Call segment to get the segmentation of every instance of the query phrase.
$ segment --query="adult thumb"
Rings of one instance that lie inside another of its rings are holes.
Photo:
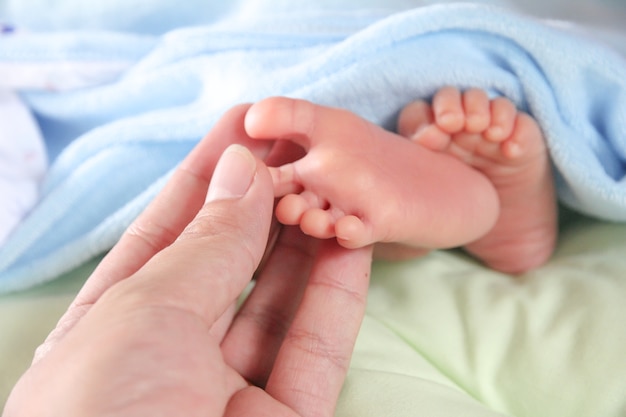
[[[267,242],[272,215],[274,198],[271,178],[266,166],[241,145],[231,145],[223,154],[216,166],[207,195],[207,202],[174,243],[157,254],[124,283],[132,288],[124,288],[124,293],[135,292],[135,296],[129,298],[136,304],[173,307],[188,311],[201,317],[211,326],[241,293],[251,279],[263,255]]]

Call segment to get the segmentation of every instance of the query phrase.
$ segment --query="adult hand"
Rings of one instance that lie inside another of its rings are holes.
[[[55,329],[37,353],[33,364],[14,388],[4,411],[4,417],[27,416],[221,416],[263,415],[274,416],[332,416],[364,310],[369,271],[370,250],[347,251],[332,241],[318,242],[303,236],[296,229],[284,229],[258,274],[256,284],[237,314],[233,305],[249,283],[263,255],[270,228],[273,204],[271,179],[263,163],[240,146],[228,148],[215,168],[216,144],[223,135],[239,143],[247,142],[239,126],[247,107],[240,106],[230,111],[177,169],[167,186],[127,231],[94,272]],[[268,149],[256,149],[256,153],[269,154]]]

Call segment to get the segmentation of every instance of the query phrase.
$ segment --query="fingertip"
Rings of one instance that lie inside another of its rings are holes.
[[[237,144],[232,144],[223,153],[217,163],[208,189],[205,204],[221,201],[230,201],[247,200],[241,208],[246,207],[244,211],[252,210],[258,213],[267,213],[269,218],[273,209],[274,193],[272,178],[268,167],[245,146]],[[230,214],[237,215],[238,211],[233,209]]]
[[[242,197],[247,193],[258,170],[257,160],[248,149],[241,145],[233,144],[226,149],[218,161],[212,177],[206,199],[206,203],[225,199],[237,199]]]

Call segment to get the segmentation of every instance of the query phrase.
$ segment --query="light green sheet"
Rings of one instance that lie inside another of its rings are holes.
[[[505,416],[526,417],[626,417],[626,225],[616,225],[579,218],[563,227],[558,251],[547,266],[516,279],[485,269],[458,251],[436,252],[422,259],[400,263],[377,263],[374,268],[367,312],[337,412],[337,416],[364,417],[374,416],[479,417]],[[54,325],[96,262],[95,261],[52,283],[26,292],[0,297],[0,404],[4,403],[10,389],[30,361],[34,349]]]

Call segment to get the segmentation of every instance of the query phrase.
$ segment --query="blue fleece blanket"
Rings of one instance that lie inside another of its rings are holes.
[[[258,18],[252,16],[174,30],[162,35],[104,31],[55,32],[5,37],[0,43],[0,63],[52,63],[67,62],[111,65],[120,71],[94,85],[62,91],[23,91],[23,97],[39,121],[52,161],[40,202],[0,251],[0,291],[19,290],[51,279],[111,247],[123,231],[161,187],[173,169],[229,106],[273,95],[284,95],[308,99],[322,104],[343,107],[391,129],[400,108],[413,99],[430,97],[440,86],[477,87],[508,97],[538,120],[545,133],[556,171],[560,200],[579,211],[613,221],[626,221],[626,63],[619,55],[592,42],[537,21],[486,6],[461,4],[432,6],[396,13],[342,12],[285,14]]]

